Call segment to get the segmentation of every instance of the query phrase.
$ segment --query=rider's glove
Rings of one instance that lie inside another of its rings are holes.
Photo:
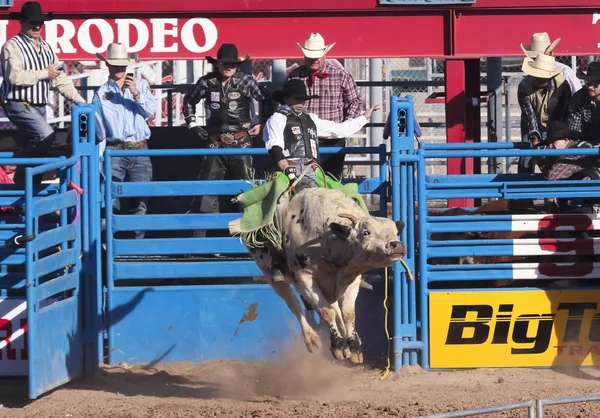
[[[289,167],[285,168],[284,173],[289,179],[290,181],[294,181],[298,176],[298,172],[295,166],[287,166]]]

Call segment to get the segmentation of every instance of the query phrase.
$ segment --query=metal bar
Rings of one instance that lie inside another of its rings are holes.
[[[428,217],[427,212],[426,183],[426,161],[423,155],[424,151],[420,150],[416,152],[420,158],[417,164],[418,209],[419,245],[420,245],[418,257],[419,267],[419,280],[420,290],[419,294],[420,298],[419,303],[420,308],[421,338],[423,345],[423,349],[421,361],[421,366],[426,369],[429,368],[429,327],[428,304],[428,280],[429,282],[427,259],[426,255],[427,249],[427,221]]]
[[[112,312],[114,308],[113,292],[115,288],[114,283],[115,269],[113,268],[114,264],[114,236],[113,213],[112,178],[111,174],[112,170],[112,158],[111,151],[107,150],[104,155],[105,161],[104,170],[106,178],[105,189],[105,200],[106,228],[105,232],[106,236],[106,256],[105,258],[109,268],[106,269],[107,285],[107,309],[108,313]],[[114,327],[109,317],[107,322],[108,348],[108,363],[112,364],[114,360],[114,354],[112,348],[115,343],[114,334]]]
[[[230,277],[261,277],[263,274],[254,261],[237,261],[183,262],[115,262],[113,259],[111,269],[114,273],[113,278],[118,279],[148,279],[176,277],[181,278],[207,278]]]
[[[529,418],[534,418],[535,402],[532,400],[503,405],[493,406],[468,410],[429,415],[422,418],[451,418],[466,417],[491,413],[508,411],[518,409],[527,408]]]
[[[61,157],[60,161],[56,161],[49,163],[37,166],[32,168],[32,175],[36,175],[55,170],[62,168],[69,167],[78,163],[78,157],[74,156],[69,158]]]
[[[545,399],[539,399],[536,401],[537,411],[537,418],[544,418],[544,406],[557,405],[561,404],[574,403],[596,401],[600,401],[600,394],[593,395],[579,396],[559,398]]]
[[[29,398],[33,399],[37,398],[36,388],[37,384],[37,374],[34,365],[37,359],[36,346],[36,326],[35,315],[38,308],[36,298],[35,278],[33,268],[27,268],[25,273],[26,283],[27,314],[28,322],[28,342],[29,376],[28,380]],[[28,167],[25,170],[25,202],[26,212],[25,214],[26,222],[25,234],[30,235],[34,233],[34,223],[35,219],[33,207],[33,179],[32,168]],[[26,252],[25,261],[27,266],[32,266],[34,261],[34,254],[33,241],[26,242]]]

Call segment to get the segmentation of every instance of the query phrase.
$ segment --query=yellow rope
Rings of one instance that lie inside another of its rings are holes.
[[[384,372],[380,378],[380,382],[381,381],[385,380],[388,376],[390,372],[391,362],[391,341],[389,333],[388,324],[388,319],[389,311],[387,306],[388,292],[388,270],[386,266],[384,277],[384,302],[383,302],[385,311],[384,324],[387,340],[387,364],[386,368]],[[402,258],[400,261],[405,268],[408,276],[410,280],[414,280],[414,277],[408,266]]]

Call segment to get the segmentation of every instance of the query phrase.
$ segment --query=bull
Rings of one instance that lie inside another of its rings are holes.
[[[363,357],[360,338],[355,328],[355,304],[362,279],[362,274],[371,269],[388,267],[403,257],[406,252],[404,244],[398,240],[404,226],[402,221],[395,222],[386,218],[366,215],[357,202],[338,190],[310,188],[298,193],[289,200],[282,199],[277,207],[277,226],[282,235],[282,253],[264,248],[249,247],[250,253],[265,276],[261,279],[270,284],[276,292],[286,303],[299,322],[306,347],[310,353],[323,347],[320,338],[308,322],[301,304],[292,289],[292,285],[305,302],[316,311],[329,329],[332,355],[338,360],[349,359],[354,363],[363,363]],[[284,255],[284,281],[274,281],[272,275],[273,257]]]

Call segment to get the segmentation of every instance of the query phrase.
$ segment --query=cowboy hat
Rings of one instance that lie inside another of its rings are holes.
[[[569,128],[568,123],[561,121],[554,121],[549,124],[547,134],[547,138],[543,143],[547,145],[555,142],[562,139],[581,140],[585,139],[585,136],[580,132]]]
[[[211,64],[215,65],[219,62],[226,64],[240,64],[244,62],[251,57],[247,54],[242,57],[243,58],[238,58],[238,48],[233,44],[224,43],[226,44],[222,44],[217,53],[217,57],[216,59],[210,56],[207,56],[206,59]]]
[[[322,36],[318,33],[315,34],[311,33],[306,39],[304,45],[302,45],[297,42],[296,43],[303,53],[306,58],[318,59],[325,55],[335,44],[325,45],[325,42]]]
[[[600,81],[600,62],[594,61],[588,65],[587,73],[584,73],[583,70],[579,69],[578,68],[577,75],[578,78],[586,81]]]
[[[51,21],[53,18],[53,13],[43,14],[41,6],[39,2],[33,1],[28,1],[23,4],[20,12],[15,12],[9,13],[9,19],[14,19],[24,21],[36,22],[40,22]]]
[[[95,53],[97,57],[109,65],[116,66],[125,66],[135,64],[136,60],[131,58],[128,54],[126,45],[122,43],[110,43],[107,48],[106,57],[99,53]]]
[[[533,77],[545,79],[549,79],[553,78],[563,72],[564,68],[558,70],[554,70],[555,58],[551,56],[540,53],[536,56],[535,60],[529,57],[526,57],[522,65],[522,71],[529,75]]]
[[[526,44],[520,43],[521,47],[525,55],[531,58],[535,58],[538,53],[548,54],[553,51],[557,44],[560,42],[561,38],[557,38],[554,42],[551,43],[548,33],[544,32],[540,33],[533,33],[531,40],[531,44]]]
[[[273,99],[282,104],[284,97],[291,97],[302,100],[309,100],[319,98],[319,95],[308,95],[306,85],[302,80],[298,79],[292,79],[285,82],[282,90],[275,91],[272,95]]]

